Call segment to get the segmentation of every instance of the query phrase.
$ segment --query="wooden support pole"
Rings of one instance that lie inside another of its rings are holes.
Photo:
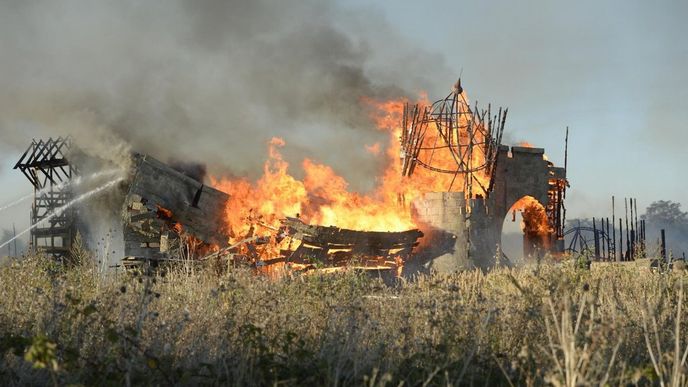
[[[595,239],[595,260],[601,259],[600,258],[600,244],[598,239],[597,238],[597,226],[595,222],[595,218],[592,218],[592,230],[593,236]]]
[[[622,220],[623,219],[619,218],[619,244],[617,261],[623,261],[623,227]]]
[[[556,209],[555,208],[556,214],[556,234],[557,240],[563,237],[563,229],[561,209],[562,207],[562,189],[557,181],[557,189],[556,194],[557,198]]]
[[[607,225],[606,232],[607,254],[607,259],[609,260],[613,260],[613,256],[611,252],[611,247],[612,241],[610,238],[610,225],[609,218],[606,218],[606,227]]]
[[[628,199],[624,197],[625,212],[625,216],[626,236],[626,253],[627,257],[623,260],[630,260],[632,256],[631,250],[630,237],[628,215]]]
[[[603,259],[607,260],[607,247],[603,235],[605,235],[605,218],[601,218],[600,242],[601,246],[602,255]]]
[[[600,227],[598,231],[599,237],[599,243],[600,255],[602,259],[606,259],[606,246],[604,242],[604,237],[605,223],[604,218],[600,218]]]
[[[645,257],[646,257],[645,241],[644,232],[645,234],[644,227],[644,221],[645,220],[641,219],[639,225],[639,242],[640,250],[644,258]]]
[[[567,171],[568,157],[568,142],[569,128],[568,126],[566,127],[565,142],[564,162],[564,168],[565,172]]]
[[[666,241],[665,230],[663,229],[661,229],[661,245],[660,250],[662,259],[666,262],[668,263],[666,248]]]
[[[636,228],[634,228],[634,220],[633,222],[634,216],[634,200],[635,199],[631,198],[629,199],[630,205],[630,236],[631,234],[630,242],[631,246],[630,251],[631,259],[633,260],[635,256],[636,250]]]
[[[635,216],[634,220],[636,233],[636,245],[639,240],[638,231],[638,217],[637,202],[637,198],[635,198],[633,202],[634,204],[634,212]]]
[[[614,255],[614,260],[619,261],[620,261],[619,256],[617,255],[616,234],[616,230],[615,209],[615,198],[616,197],[612,196],[612,233],[613,237],[612,239]]]

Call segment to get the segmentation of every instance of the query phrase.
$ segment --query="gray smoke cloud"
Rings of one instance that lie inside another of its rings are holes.
[[[382,161],[367,153],[363,145],[386,141],[386,135],[375,129],[362,98],[416,97],[419,90],[426,90],[432,95],[444,95],[453,82],[454,73],[446,68],[442,57],[405,42],[392,26],[362,10],[343,9],[332,1],[307,0],[296,2],[270,1],[133,1],[99,2],[38,0],[25,2],[4,2],[0,4],[0,49],[4,69],[0,73],[0,148],[5,151],[23,149],[32,138],[71,134],[86,152],[123,164],[129,151],[147,152],[161,159],[207,163],[209,172],[256,176],[266,155],[267,141],[273,136],[283,137],[287,143],[284,153],[291,162],[307,157],[330,164],[357,188],[366,188],[378,171]]]

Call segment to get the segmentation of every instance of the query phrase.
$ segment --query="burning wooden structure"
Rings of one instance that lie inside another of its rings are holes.
[[[30,219],[31,225],[38,225],[30,230],[30,244],[31,248],[39,249],[59,260],[65,259],[69,254],[77,229],[78,214],[75,208],[61,209],[74,198],[73,192],[69,189],[65,189],[69,181],[79,173],[77,167],[69,161],[68,156],[73,149],[71,137],[59,137],[45,140],[33,140],[14,167],[22,172],[32,185],[34,189],[34,200],[31,208]],[[58,212],[57,216],[50,216]]]
[[[491,191],[490,183],[494,180],[499,146],[501,142],[508,109],[501,109],[493,116],[489,105],[486,111],[479,111],[477,106],[470,108],[459,79],[448,96],[428,106],[416,105],[410,108],[407,103],[404,107],[401,142],[401,151],[402,175],[412,177],[418,166],[439,175],[447,177],[446,192],[460,191],[471,197],[475,195],[485,195]]]
[[[306,224],[296,218],[284,218],[281,227],[268,236],[255,236],[252,231],[240,242],[231,246],[227,246],[229,238],[224,219],[225,204],[231,197],[190,177],[147,155],[136,155],[128,193],[125,200],[125,220],[124,235],[126,264],[143,260],[168,260],[173,257],[205,260],[214,257],[228,257],[234,262],[243,262],[259,267],[282,263],[297,269],[310,269],[318,267],[341,267],[353,262],[362,267],[393,268],[401,266],[401,262],[409,258],[422,233],[417,230],[402,232],[378,232],[360,231]],[[278,246],[286,238],[290,242],[273,257],[258,251],[265,245]]]
[[[148,155],[134,154],[126,182],[122,218],[125,265],[136,265],[143,261],[202,259],[213,256],[230,255],[236,261],[242,261],[258,267],[279,263],[286,263],[295,268],[332,267],[343,266],[353,261],[362,266],[382,268],[398,268],[402,261],[408,259],[422,234],[417,230],[402,232],[382,232],[360,231],[306,224],[295,218],[284,218],[281,228],[272,230],[270,235],[255,237],[251,233],[240,245],[228,246],[230,232],[227,228],[225,213],[230,196]],[[34,140],[15,166],[27,177],[34,187],[35,198],[31,213],[31,224],[41,224],[32,229],[32,245],[57,258],[67,258],[80,221],[77,207],[68,205],[74,198],[72,180],[78,173],[77,163],[68,161],[67,154],[75,150],[70,139],[61,137],[57,139]],[[257,253],[261,246],[271,244],[276,247],[284,238],[290,241],[284,249],[273,250],[276,254],[269,255]]]
[[[410,262],[429,270],[446,271],[492,267],[504,258],[500,251],[502,224],[510,209],[525,198],[543,208],[538,214],[538,233],[526,234],[529,243],[546,252],[564,252],[565,195],[568,184],[565,170],[548,161],[542,148],[501,145],[508,110],[470,107],[459,80],[448,96],[432,104],[399,105],[399,119],[390,132],[390,148],[400,150],[398,161],[390,151],[390,157],[385,182],[374,198],[345,191],[347,183],[326,166],[303,162],[311,168],[304,183],[286,174],[287,164],[275,148],[285,144],[280,138],[272,141],[261,189],[253,190],[247,182],[238,182],[220,191],[148,155],[134,155],[123,205],[124,255],[135,260],[165,260],[219,257],[225,254],[258,267],[281,263],[303,268],[344,265],[352,262],[369,267],[400,268]],[[69,191],[49,189],[78,172],[62,153],[71,146],[66,139],[33,142],[17,165],[32,183],[38,193],[31,219],[34,223],[69,200]],[[51,254],[62,254],[68,250],[75,214],[65,213],[65,217],[55,217],[49,229],[36,228],[33,238],[37,246],[39,237],[46,236]],[[64,242],[56,243],[61,234]]]
[[[400,232],[390,232],[360,231],[306,224],[296,218],[286,218],[283,222],[287,235],[300,242],[294,251],[284,250],[287,262],[314,267],[317,265],[340,266],[353,262],[364,267],[387,268],[399,266],[411,257],[413,250],[418,244],[418,239],[424,235],[417,229]]]
[[[456,271],[476,267],[486,269],[500,262],[509,262],[500,250],[503,220],[512,208],[525,199],[543,208],[539,222],[543,231],[531,239],[526,232],[524,246],[534,247],[543,254],[547,252],[559,253],[564,251],[563,239],[565,215],[564,199],[568,182],[565,168],[556,167],[544,157],[544,149],[521,146],[508,147],[501,144],[507,112],[501,108],[494,112],[490,106],[482,111],[470,107],[459,80],[447,97],[428,106],[405,107],[402,126],[401,151],[402,174],[410,179],[431,182],[436,191],[424,193],[412,201],[412,209],[416,223],[432,243],[423,248],[413,270]]]
[[[204,184],[178,171],[148,155],[135,155],[128,192],[125,199],[124,220],[124,232],[125,256],[140,259],[165,259],[173,249],[191,249],[213,246],[223,246],[227,240],[224,231],[224,223],[222,218],[228,195]]]
[[[447,97],[430,105],[405,106],[400,124],[400,173],[404,182],[408,182],[417,188],[400,190],[398,211],[411,211],[414,227],[389,232],[351,229],[306,223],[295,214],[252,213],[245,205],[237,209],[235,203],[245,203],[185,177],[161,163],[145,157],[138,163],[127,200],[127,210],[130,214],[127,225],[128,253],[135,256],[155,257],[169,250],[170,232],[191,234],[199,244],[220,249],[205,257],[227,255],[236,261],[244,261],[259,267],[283,264],[302,268],[343,265],[355,261],[369,267],[401,267],[410,262],[409,272],[413,272],[413,266],[440,271],[453,271],[471,268],[489,268],[505,258],[500,252],[502,224],[510,209],[524,199],[542,209],[537,213],[538,233],[525,233],[526,243],[540,253],[564,251],[565,196],[568,185],[565,168],[557,167],[544,156],[544,149],[525,146],[508,147],[501,144],[507,109],[481,110],[470,107],[459,80]],[[243,227],[224,230],[223,212],[232,208],[232,220]],[[275,198],[265,194],[266,200],[284,200],[289,198]],[[415,194],[406,204],[405,192]],[[285,177],[273,171],[271,179]],[[245,213],[237,220],[236,210]],[[272,218],[268,223],[260,218],[265,216]],[[150,233],[166,227],[168,231]],[[419,245],[419,238],[424,235],[424,242]]]

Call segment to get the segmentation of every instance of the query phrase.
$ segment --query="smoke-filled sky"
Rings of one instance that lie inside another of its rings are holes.
[[[271,1],[34,1],[0,2],[0,206],[32,190],[23,176],[10,168],[33,137],[73,134],[83,149],[116,160],[130,150],[146,151],[161,159],[204,162],[216,174],[256,176],[266,155],[268,138],[279,135],[288,142],[283,153],[296,165],[305,156],[331,165],[357,189],[369,189],[382,161],[365,151],[365,145],[385,140],[385,135],[374,128],[360,99],[414,97],[424,90],[432,100],[446,96],[459,74],[471,100],[509,107],[507,138],[512,141],[526,140],[545,149],[551,160],[562,165],[565,127],[570,126],[569,172],[572,188],[568,196],[569,216],[607,215],[610,196],[636,196],[641,208],[660,198],[687,203],[688,182],[681,170],[688,160],[684,147],[688,140],[688,22],[688,1],[649,1],[436,1],[432,2],[339,0]],[[0,213],[0,228],[28,225],[27,205]]]

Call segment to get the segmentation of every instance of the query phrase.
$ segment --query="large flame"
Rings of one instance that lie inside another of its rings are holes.
[[[531,238],[539,238],[549,236],[553,231],[552,226],[551,226],[544,206],[536,199],[530,196],[524,196],[511,207],[512,211],[522,211],[522,219],[521,228],[525,235]]]
[[[254,232],[256,226],[276,230],[280,225],[279,220],[286,216],[299,217],[307,223],[361,230],[378,231],[404,231],[415,227],[409,211],[400,210],[398,199],[408,192],[400,175],[398,157],[399,148],[398,137],[401,129],[399,125],[403,108],[403,100],[380,103],[365,101],[373,107],[375,121],[380,129],[389,131],[390,139],[386,154],[387,166],[377,187],[369,195],[350,191],[348,182],[330,167],[309,159],[302,160],[301,167],[305,173],[301,181],[290,174],[288,162],[281,156],[280,149],[286,144],[281,138],[273,138],[269,143],[269,156],[264,164],[262,177],[254,183],[244,179],[212,178],[212,184],[230,195],[226,210],[226,217],[230,231],[231,240],[236,241]]]
[[[372,118],[378,128],[389,134],[386,152],[382,153],[380,143],[366,146],[368,151],[386,158],[386,166],[378,180],[378,184],[368,195],[350,191],[348,182],[330,167],[309,159],[302,160],[301,167],[306,174],[301,181],[290,174],[289,165],[279,151],[286,144],[281,138],[273,138],[269,143],[269,156],[264,164],[262,177],[253,184],[245,179],[213,178],[211,184],[230,195],[226,210],[226,217],[232,242],[254,235],[257,226],[272,230],[279,230],[280,220],[287,216],[301,218],[306,223],[369,231],[402,231],[415,228],[410,212],[403,207],[421,193],[447,191],[451,184],[453,192],[463,190],[463,177],[438,173],[420,167],[411,177],[402,177],[400,157],[401,151],[402,122],[405,100],[379,101],[364,98],[362,103],[370,107]],[[456,164],[450,152],[441,150],[434,153],[432,164],[453,168]],[[429,130],[425,142],[431,143],[437,139],[437,130]],[[476,173],[476,177],[486,188],[489,177]],[[476,151],[473,162],[477,165],[484,161]],[[425,106],[430,105],[423,96],[420,105]],[[473,193],[484,193],[478,187]]]
[[[430,105],[425,100],[421,105],[421,109],[412,113],[413,124],[406,128],[410,137],[406,141],[407,146],[401,150],[401,156],[417,164],[412,173],[415,187],[420,187],[425,191],[437,191],[464,192],[468,198],[487,196],[491,174],[487,167],[486,153],[490,147],[485,143],[492,140],[486,138],[485,134],[489,129],[484,121],[484,115],[477,114],[470,109],[468,98],[463,90],[458,94],[452,94],[445,99]],[[420,137],[416,137],[411,133],[423,133]],[[415,151],[419,153],[408,154]]]

